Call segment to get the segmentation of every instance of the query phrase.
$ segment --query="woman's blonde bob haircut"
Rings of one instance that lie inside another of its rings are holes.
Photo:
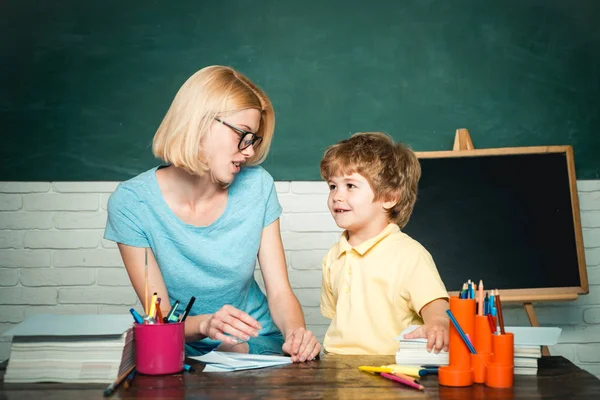
[[[208,66],[196,72],[180,88],[156,133],[153,140],[153,155],[165,162],[181,168],[194,175],[201,176],[209,169],[206,157],[201,147],[201,140],[208,132],[216,117],[224,117],[246,109],[258,109],[261,113],[261,120],[257,135],[263,139],[255,149],[255,154],[247,160],[246,165],[258,165],[267,157],[274,131],[275,119],[272,104],[265,93],[242,74],[230,67],[222,66]]]
[[[321,176],[327,181],[334,176],[350,175],[357,172],[368,181],[374,193],[374,201],[382,200],[395,202],[394,206],[387,210],[389,221],[396,223],[401,229],[408,223],[417,198],[418,182],[421,176],[421,166],[415,153],[408,147],[400,143],[395,143],[391,137],[381,132],[363,132],[355,134],[349,138],[331,146],[326,150],[320,165]]]

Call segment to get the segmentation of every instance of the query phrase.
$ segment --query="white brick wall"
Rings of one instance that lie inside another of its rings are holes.
[[[117,182],[0,182],[0,333],[31,315],[42,313],[120,313],[140,304],[131,287],[115,244],[102,239],[106,216],[106,205],[109,195],[116,188]],[[303,307],[308,326],[322,340],[329,320],[320,315],[319,304],[321,259],[329,247],[336,242],[340,232],[330,216],[326,206],[327,186],[322,182],[275,182],[284,211],[282,218],[282,232],[291,283]],[[536,311],[542,325],[563,327],[560,343],[550,349],[552,353],[562,355],[600,377],[600,181],[580,181],[578,184],[590,293],[574,302],[537,304]],[[522,307],[510,306],[505,310],[507,323],[513,325],[528,325],[527,319]],[[0,360],[8,358],[10,346],[8,339],[0,337]],[[262,280],[257,270],[259,284]]]

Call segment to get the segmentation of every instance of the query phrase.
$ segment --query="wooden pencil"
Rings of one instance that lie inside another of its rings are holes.
[[[498,317],[499,321],[500,329],[501,334],[505,335],[505,328],[503,319],[503,315],[501,305],[501,301],[498,288],[495,291],[495,299],[497,310]]]
[[[145,248],[145,272],[144,293],[144,314],[147,316],[149,312],[148,303],[148,250],[149,249]]]
[[[108,397],[112,395],[115,390],[129,375],[135,368],[135,364],[129,368],[122,374],[112,383],[111,383],[103,393],[104,397]]]

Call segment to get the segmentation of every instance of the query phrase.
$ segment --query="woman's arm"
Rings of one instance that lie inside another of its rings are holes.
[[[281,240],[279,219],[263,229],[259,251],[258,258],[266,289],[269,308],[275,323],[282,332],[285,338],[283,350],[291,355],[293,361],[300,361],[311,360],[319,354],[321,347],[312,332],[305,330],[305,322],[301,307],[290,285],[285,260],[283,245]]]
[[[230,306],[226,305],[214,314],[206,314],[194,316],[188,316],[185,321],[185,330],[186,342],[197,341],[209,336],[213,339],[228,342],[234,344],[238,342],[232,337],[225,337],[224,332],[247,340],[249,335],[257,336],[258,322],[245,313]],[[134,247],[118,243],[120,252],[133,287],[143,305],[145,304],[145,248]],[[161,311],[165,317],[170,310],[170,304],[167,289],[159,267],[151,249],[148,249],[148,307],[154,292],[161,298]]]

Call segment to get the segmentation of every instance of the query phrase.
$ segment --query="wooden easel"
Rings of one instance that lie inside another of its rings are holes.
[[[469,133],[466,128],[456,129],[456,133],[453,147],[453,151],[460,151],[475,150]],[[523,305],[528,318],[529,322],[532,327],[539,327],[540,325],[532,303],[530,302],[524,302]],[[550,352],[547,346],[542,346],[542,356],[550,356]]]

